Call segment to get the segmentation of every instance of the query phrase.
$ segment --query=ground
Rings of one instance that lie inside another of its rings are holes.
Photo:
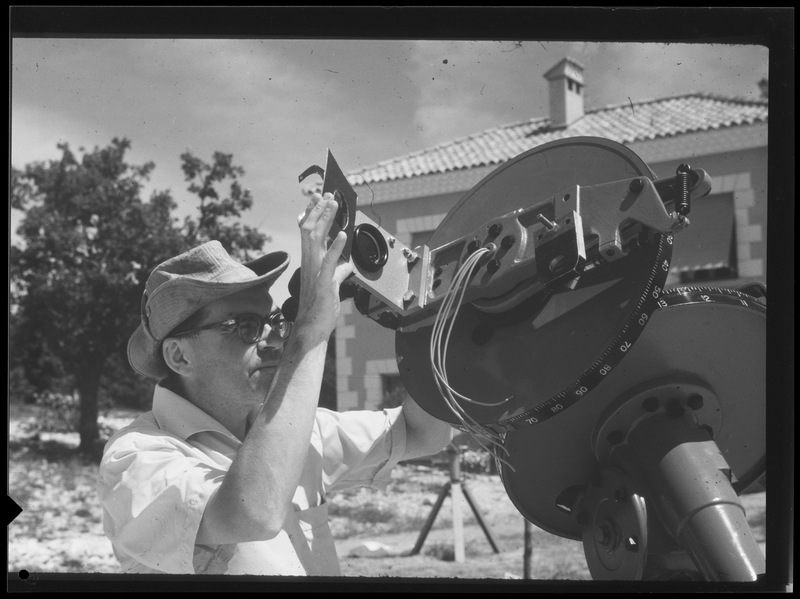
[[[472,496],[500,552],[496,552],[464,499],[460,503],[464,527],[465,560],[454,561],[453,497],[446,497],[417,555],[410,555],[442,489],[449,477],[445,467],[415,463],[397,467],[386,493],[362,489],[331,495],[331,528],[336,540],[344,577],[456,578],[461,579],[522,579],[525,573],[524,552],[525,522],[506,494],[501,480],[494,474],[464,472],[462,482]],[[76,433],[27,433],[25,424],[38,416],[33,411],[16,409],[11,412],[9,443],[9,495],[23,510],[9,526],[8,573],[43,572],[117,573],[119,568],[102,530],[102,515],[94,491],[97,465],[75,454],[78,438]],[[531,525],[530,530],[532,552],[528,565],[531,578],[539,580],[591,580],[581,542],[555,536]],[[766,552],[765,523],[765,492],[742,496],[752,531],[762,550]],[[102,418],[102,423],[113,430],[133,418],[136,413],[116,411]]]

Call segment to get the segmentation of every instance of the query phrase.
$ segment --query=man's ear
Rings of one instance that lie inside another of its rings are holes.
[[[182,376],[188,374],[192,367],[192,363],[188,344],[177,338],[167,338],[162,345],[162,355],[168,367],[173,371]]]

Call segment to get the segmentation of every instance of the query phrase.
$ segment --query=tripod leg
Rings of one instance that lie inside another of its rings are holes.
[[[463,493],[485,535],[487,538],[495,553],[500,553],[500,552],[490,531],[481,514],[473,497],[466,484],[462,484]]]
[[[461,495],[462,487],[460,482],[456,481],[451,484],[452,519],[453,521],[454,545],[454,560],[459,563],[465,562],[465,549],[463,523],[461,508]]]
[[[444,501],[444,500],[450,491],[451,483],[447,482],[442,488],[429,516],[421,531],[414,548],[412,550],[409,555],[417,555],[421,549],[427,536]]]

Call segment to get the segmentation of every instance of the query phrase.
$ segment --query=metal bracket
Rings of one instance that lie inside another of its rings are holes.
[[[587,486],[575,514],[578,523],[582,526],[584,550],[588,566],[594,580],[641,580],[644,574],[647,555],[648,537],[647,512],[644,498],[636,492],[633,480],[617,468],[603,467],[593,483]]]

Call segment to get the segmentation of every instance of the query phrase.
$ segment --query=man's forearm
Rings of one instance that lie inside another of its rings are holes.
[[[327,347],[327,342],[311,341],[299,334],[288,343],[274,383],[262,408],[256,416],[223,482],[207,506],[204,521],[208,519],[216,542],[240,542],[272,537],[280,531],[291,507],[291,502],[304,466],[319,396]],[[229,535],[234,538],[221,540]]]
[[[402,406],[406,424],[406,439],[407,445],[405,457],[407,459],[432,455],[440,451],[449,444],[453,437],[453,429],[450,424],[435,418],[427,413],[415,402],[411,399],[407,399]]]

